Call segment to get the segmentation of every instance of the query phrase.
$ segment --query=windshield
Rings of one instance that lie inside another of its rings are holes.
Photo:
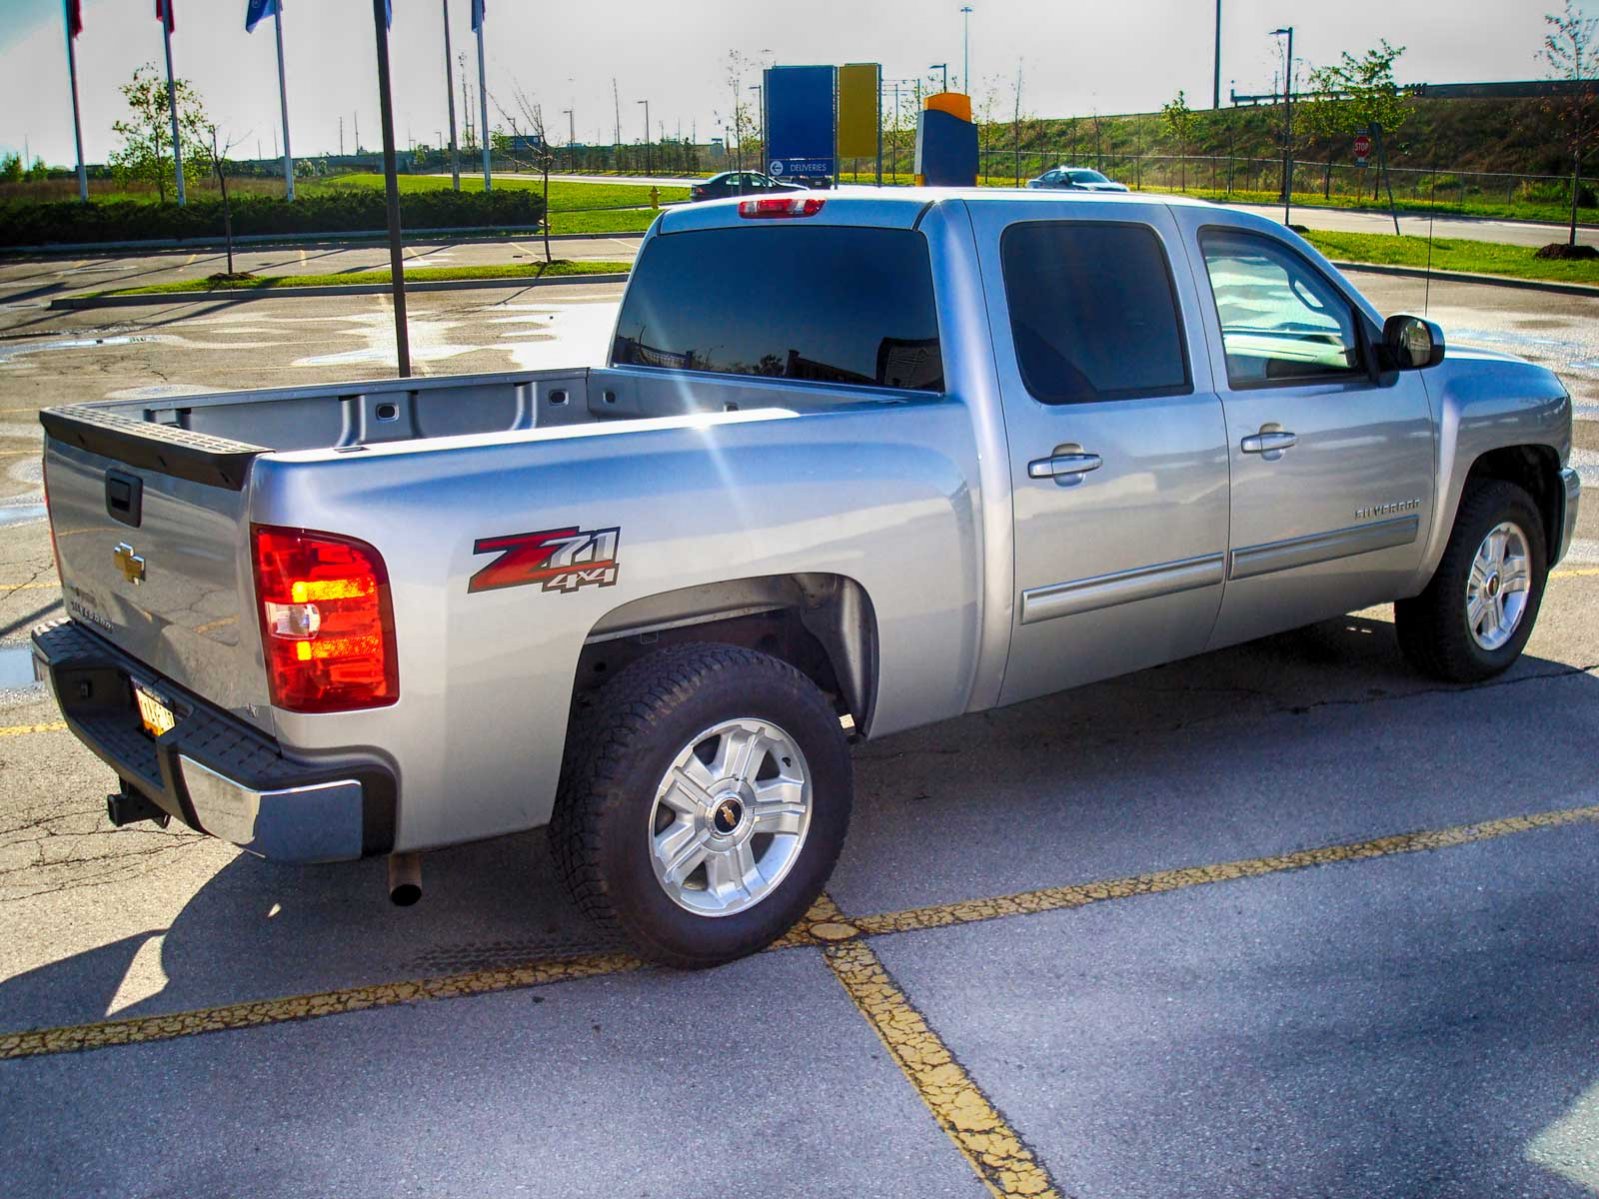
[[[1105,183],[1110,181],[1096,170],[1087,169],[1076,169],[1066,172],[1073,183]]]

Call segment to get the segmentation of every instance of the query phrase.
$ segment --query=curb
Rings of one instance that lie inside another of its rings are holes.
[[[1421,279],[1432,278],[1440,281],[1469,283],[1599,298],[1599,285],[1591,285],[1526,279],[1504,276],[1459,272],[1392,265],[1331,260],[1332,265],[1341,271],[1347,270]]]
[[[92,297],[88,296],[58,298],[50,302],[49,309],[76,310],[108,307],[143,307],[211,302],[233,303],[282,297],[305,298],[357,295],[389,295],[393,291],[390,285],[364,284],[339,286],[244,288],[178,293]],[[518,289],[541,286],[596,284],[622,282],[629,277],[624,272],[543,278],[507,278],[472,280],[423,281],[406,284],[406,293],[484,289]]]
[[[47,243],[38,245],[0,246],[0,256],[44,256],[89,253],[173,251],[226,248],[225,239],[168,239],[84,243]],[[537,229],[493,229],[485,227],[407,229],[404,234],[404,245],[433,245],[469,242],[491,242],[534,238],[543,241],[543,233]],[[300,234],[265,234],[233,238],[234,249],[280,245],[335,246],[350,244],[387,243],[387,230]],[[603,238],[643,238],[644,230],[618,233],[585,233],[551,234],[550,241],[583,240]]]

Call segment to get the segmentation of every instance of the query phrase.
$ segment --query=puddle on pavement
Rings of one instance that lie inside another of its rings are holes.
[[[44,519],[46,515],[46,506],[42,503],[35,503],[0,507],[0,527],[20,524]]]
[[[0,691],[22,690],[42,686],[34,677],[32,648],[29,644],[0,647]]]

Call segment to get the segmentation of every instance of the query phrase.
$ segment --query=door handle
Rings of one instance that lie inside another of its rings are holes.
[[[1285,431],[1271,431],[1245,436],[1241,442],[1241,450],[1245,453],[1268,454],[1279,453],[1297,444],[1297,437],[1294,433]]]
[[[1035,479],[1046,479],[1051,478],[1067,483],[1080,481],[1082,474],[1101,468],[1102,460],[1099,455],[1090,453],[1061,453],[1028,462],[1028,476]]]

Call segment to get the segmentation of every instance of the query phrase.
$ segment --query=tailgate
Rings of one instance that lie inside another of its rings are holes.
[[[128,421],[96,437],[97,420],[76,424],[81,409],[48,413],[45,464],[48,507],[62,575],[63,601],[68,614],[150,669],[149,681],[158,687],[164,678],[271,733],[268,691],[253,603],[254,590],[248,540],[247,461],[261,449],[231,442],[220,456],[194,444],[176,445],[185,433]]]

